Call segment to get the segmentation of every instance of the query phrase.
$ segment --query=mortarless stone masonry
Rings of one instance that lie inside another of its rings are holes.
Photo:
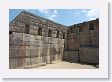
[[[34,66],[40,66],[54,63],[62,61],[75,62],[94,63],[99,63],[99,39],[99,19],[94,20],[75,25],[69,26],[67,29],[67,26],[60,24],[56,23],[52,21],[39,16],[37,16],[33,14],[26,11],[22,11],[19,15],[17,15],[15,19],[10,22],[9,27],[9,68],[13,69],[22,68],[26,68]]]
[[[91,63],[98,64],[99,62],[99,19],[95,19],[97,20],[87,21],[89,22],[84,22],[79,24],[75,24],[71,26],[68,27],[67,34],[67,39],[65,41],[64,53],[65,51],[66,53],[70,51],[71,53],[68,53],[65,57],[65,54],[63,54],[63,60],[66,61],[66,60],[72,62],[76,61],[75,62],[78,62]],[[74,59],[74,60],[72,61],[71,60],[70,58],[74,57],[71,54],[75,53],[73,52],[77,52],[77,54],[74,54],[75,58]]]

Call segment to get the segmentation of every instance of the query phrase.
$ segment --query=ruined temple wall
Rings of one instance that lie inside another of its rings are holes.
[[[59,31],[59,38],[63,38],[63,34],[65,33],[66,35],[66,30],[68,29],[65,28],[66,26],[59,24],[47,19],[37,16],[35,16],[35,15],[28,12],[22,11],[24,12],[22,12],[18,15],[17,16],[12,22],[11,20],[9,31],[21,33],[26,33],[26,27],[29,31],[29,34],[36,35],[38,35],[38,29],[41,28],[42,28],[42,36],[46,36],[47,38],[48,34],[48,31],[51,30],[52,30],[52,37],[56,37],[57,31]],[[28,25],[27,27],[25,26]]]
[[[79,52],[80,62],[85,63],[94,64],[98,64],[99,62],[99,48],[97,47],[81,47],[79,50]]]
[[[36,16],[35,16],[30,13],[26,12],[22,12],[10,23],[9,28],[9,68],[28,68],[30,66],[39,66],[57,62],[62,61],[62,57],[64,46],[64,42],[66,34],[66,29],[64,29],[64,26],[59,24],[53,23],[53,22],[43,18]],[[53,31],[52,32],[49,36],[49,30]],[[57,31],[59,31],[59,35],[57,38]],[[39,28],[41,28],[41,31],[39,31]]]
[[[70,58],[73,58],[75,56],[74,60],[77,60],[75,61],[71,61],[74,62],[79,62],[94,63],[98,63],[99,61],[98,62],[99,56],[99,51],[98,53],[99,47],[99,19],[95,19],[97,20],[94,20],[82,23],[75,25],[70,26],[67,31],[67,39],[65,41],[65,53],[68,53],[66,57],[66,55],[63,55],[63,60],[66,60],[64,61],[69,60],[70,62]],[[77,52],[77,54],[71,55],[72,54],[75,52]],[[93,59],[89,58],[92,57],[93,57]],[[97,60],[97,61],[95,60],[96,58]],[[85,51],[86,53],[83,52]],[[94,55],[93,53],[94,50]],[[88,54],[89,52],[89,56]]]
[[[14,32],[10,35],[10,39],[9,44],[10,45],[9,49],[10,63],[11,67],[9,68],[24,67],[30,65],[38,64],[39,65],[45,65],[50,63],[54,63],[57,62],[62,61],[62,57],[64,45],[64,39],[61,39],[49,37],[38,36],[34,36],[29,34],[15,33]],[[38,39],[36,38],[38,37]]]

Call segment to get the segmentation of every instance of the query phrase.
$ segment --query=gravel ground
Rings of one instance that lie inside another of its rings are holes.
[[[73,63],[62,61],[64,62],[61,62],[53,64],[47,64],[46,66],[42,66],[33,68],[31,69],[95,69],[97,68],[91,65],[81,64],[77,63]]]

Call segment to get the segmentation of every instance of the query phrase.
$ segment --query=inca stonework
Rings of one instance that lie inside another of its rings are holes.
[[[55,23],[55,22],[39,16],[33,14],[26,11],[22,11],[20,14],[15,17],[15,19],[10,22],[9,27],[9,68],[13,69],[22,68],[27,68],[35,66],[41,66],[49,64],[56,63],[63,61],[74,62],[82,62],[87,63],[98,64],[99,62],[99,19],[94,20],[70,26],[66,26],[61,24]]]
[[[67,39],[65,41],[64,54],[63,59],[64,61],[75,62],[85,63],[94,64],[98,64],[99,62],[99,19],[95,19],[97,20],[87,21],[89,22],[84,22],[79,24],[75,24],[71,26],[68,27],[67,34]]]

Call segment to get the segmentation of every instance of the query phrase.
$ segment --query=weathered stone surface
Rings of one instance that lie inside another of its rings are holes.
[[[63,56],[64,54],[63,61],[74,62],[79,62],[79,56],[78,51],[64,51],[64,52]]]
[[[15,58],[16,57],[21,57],[21,58],[26,56],[26,46],[10,46],[9,49],[9,57]]]
[[[26,61],[25,66],[31,65],[31,59],[27,57],[26,59],[25,57]]]
[[[35,40],[42,40],[42,36],[36,35],[35,38]]]
[[[26,49],[26,56],[29,57],[38,57],[39,55],[38,51],[39,53],[39,46],[27,46]]]
[[[47,60],[46,63],[49,64],[50,64],[50,56],[47,56],[46,59]]]
[[[17,68],[17,59],[15,58],[9,58],[9,67],[10,69],[14,69]]]
[[[99,62],[99,49],[98,48],[86,47],[82,47],[84,48],[80,48],[79,51],[80,58],[80,62],[91,63],[93,63],[98,64]]]
[[[23,11],[12,21],[10,22],[9,27],[9,68],[25,68],[26,66],[35,65],[44,65],[57,62],[62,61],[62,59],[66,61],[72,62],[76,62],[80,61],[82,62],[93,63],[98,62],[98,59],[95,59],[98,54],[99,53],[95,53],[93,54],[94,51],[97,52],[99,45],[99,20],[87,21],[89,22],[82,23],[75,25],[69,26],[69,27],[59,24],[47,19],[37,16],[25,11]],[[93,55],[92,56],[94,59],[92,60],[87,57],[90,57],[92,52]],[[89,51],[88,53],[85,49],[87,47],[89,47]],[[77,52],[80,52],[80,59],[79,57],[79,53]],[[88,59],[85,61],[86,57]],[[89,26],[94,26],[94,28],[92,27]],[[83,54],[84,51],[86,52]],[[84,48],[84,50],[83,50],[82,48]],[[93,48],[95,49],[90,49]]]
[[[58,44],[58,40],[60,39],[57,38],[52,38],[52,43],[54,44]]]
[[[65,39],[59,39],[58,42],[60,45],[64,45]]]
[[[74,54],[73,56],[72,53],[67,53],[67,51],[73,52],[77,51],[81,52],[77,54],[79,55],[76,57],[75,58],[84,63],[99,63],[99,58],[98,60],[99,52],[98,54],[99,46],[99,20],[93,20],[91,21],[90,21],[74,25],[68,27],[67,39],[65,41],[65,50],[63,55],[63,59],[67,61],[71,61],[74,59],[70,59],[70,58],[74,58]],[[69,56],[67,55],[70,54]],[[75,61],[75,59],[73,60]]]
[[[9,31],[13,31],[14,33],[15,29],[15,26],[13,25],[9,25]]]
[[[38,33],[38,31],[33,29],[30,29],[29,33],[33,35],[37,35]]]

